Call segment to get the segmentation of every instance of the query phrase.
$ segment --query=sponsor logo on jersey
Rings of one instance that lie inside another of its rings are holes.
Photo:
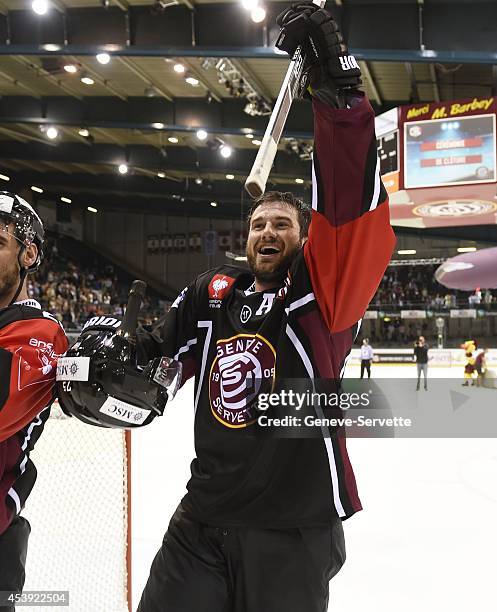
[[[35,338],[30,338],[29,345],[38,349],[52,359],[56,359],[61,356],[54,351],[54,347],[53,343],[48,342]]]
[[[243,306],[240,313],[240,321],[244,324],[248,322],[252,315],[252,309],[247,305],[243,305]]]
[[[256,400],[259,393],[271,391],[274,381],[276,354],[274,348],[263,336],[256,334],[240,334],[230,338],[218,340],[216,346],[216,356],[210,369],[209,394],[211,410],[215,418],[224,425],[230,428],[241,428],[252,424],[257,420]]]
[[[223,299],[236,280],[232,277],[220,274],[216,274],[212,279],[208,286],[209,304],[209,308],[220,308]]]
[[[151,411],[143,408],[138,407],[120,400],[111,396],[109,396],[100,409],[99,412],[112,417],[117,420],[135,425],[143,424],[149,415]]]

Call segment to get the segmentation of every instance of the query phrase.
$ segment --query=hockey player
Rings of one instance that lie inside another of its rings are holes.
[[[54,395],[55,366],[57,357],[67,349],[67,340],[59,322],[41,310],[39,303],[27,296],[26,276],[37,270],[42,260],[43,226],[39,216],[27,202],[13,193],[0,192],[0,593],[0,611],[14,611],[14,594],[22,592],[25,576],[25,565],[30,524],[20,514],[36,478],[36,470],[28,455],[42,432]]]
[[[326,612],[328,604],[329,582],[345,561],[342,521],[362,509],[344,440],[323,426],[309,436],[299,431],[283,436],[274,428],[261,427],[258,417],[258,402],[263,394],[279,390],[312,387],[340,377],[363,316],[389,262],[395,239],[390,225],[387,195],[380,179],[373,111],[366,97],[359,91],[360,71],[330,14],[307,2],[289,8],[278,18],[281,30],[277,45],[291,55],[302,44],[307,58],[307,78],[315,116],[314,183],[312,209],[289,193],[268,192],[255,202],[248,221],[247,257],[251,272],[227,265],[202,273],[179,296],[152,334],[140,333],[138,342],[143,364],[162,355],[182,361],[183,381],[195,375],[195,456],[186,493],[172,519],[142,595],[138,612],[281,612]],[[120,417],[123,427],[131,425],[132,403],[122,418],[108,409],[117,399],[98,395],[99,385],[91,379],[79,384],[77,396],[67,392],[67,405],[75,414],[86,409],[80,400],[86,389],[93,406],[98,396],[101,406],[85,416],[86,421],[116,426]],[[90,357],[98,342],[102,321],[95,330],[88,326],[76,346],[88,346]],[[136,416],[143,419],[143,408]],[[291,406],[287,413],[296,416]]]

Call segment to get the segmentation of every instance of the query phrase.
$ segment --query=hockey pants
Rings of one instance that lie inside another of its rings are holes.
[[[329,582],[342,566],[345,559],[344,535],[340,518],[328,527],[281,529],[263,529],[247,527],[226,528],[203,525],[187,517],[180,505],[173,517],[160,549],[156,556],[138,608],[138,612],[322,612],[328,611]]]
[[[5,592],[21,593],[25,579],[25,567],[29,534],[30,534],[30,524],[25,518],[18,516],[12,522],[5,532],[0,535],[0,592]],[[0,612],[14,612],[14,606],[3,606],[0,602]]]

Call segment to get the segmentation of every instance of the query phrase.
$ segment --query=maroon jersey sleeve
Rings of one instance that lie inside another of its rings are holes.
[[[53,400],[55,375],[57,358],[67,350],[67,339],[60,325],[51,319],[41,317],[36,319],[19,320],[9,324],[0,330],[0,442],[8,438],[20,430]]]
[[[380,177],[374,123],[374,113],[366,97],[358,97],[352,109],[334,109],[318,100],[314,100],[315,145],[313,175],[313,213],[308,242],[304,245],[304,257],[310,276],[314,293],[327,326],[331,332],[339,332],[353,326],[363,315],[379,284],[390,259],[395,243],[395,237],[390,224],[388,198]]]
[[[196,286],[195,281],[180,293],[172,305],[168,313],[156,322],[152,331],[141,330],[138,334],[139,362],[145,365],[149,359],[160,356],[167,356],[181,362],[183,367],[181,385],[195,374],[196,366],[197,321],[196,308],[197,299],[196,294]]]

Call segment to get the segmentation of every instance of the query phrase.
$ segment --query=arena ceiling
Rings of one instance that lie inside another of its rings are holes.
[[[181,206],[186,212],[227,216],[239,216],[242,185],[253,160],[268,117],[259,113],[267,111],[276,97],[288,62],[272,48],[276,33],[274,18],[289,2],[265,0],[266,19],[255,24],[239,1],[206,2],[199,0],[50,0],[51,8],[43,17],[31,11],[31,0],[0,0],[0,174],[10,179],[15,188],[37,186],[47,195],[112,207],[175,211]],[[333,0],[327,4],[338,19],[363,70],[365,89],[378,113],[401,104],[497,94],[497,7],[495,1],[417,0]],[[293,109],[270,180],[279,188],[307,191],[310,172],[308,155],[312,134],[312,118],[309,103],[302,100]],[[219,155],[223,144],[234,151],[228,159]],[[110,61],[104,65],[95,58],[100,53],[110,54]],[[57,127],[58,136],[50,141],[48,127]],[[126,163],[129,173],[120,176],[118,166]],[[204,141],[197,138],[199,128],[208,132]],[[220,203],[216,209],[204,209],[212,201]],[[175,72],[176,65],[184,66],[184,73]]]

